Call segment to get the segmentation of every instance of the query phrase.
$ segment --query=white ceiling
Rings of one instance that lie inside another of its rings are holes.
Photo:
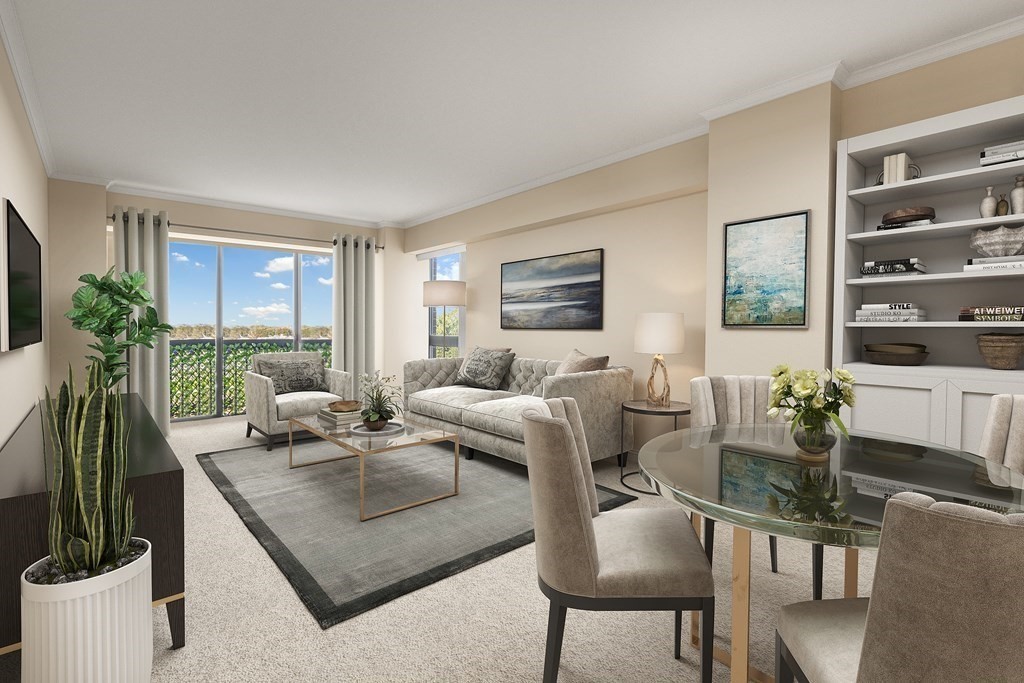
[[[373,224],[408,225],[698,134],[707,126],[701,114],[743,97],[750,101],[829,79],[835,64],[842,61],[838,77],[856,83],[1023,32],[1020,0],[871,0],[823,2],[819,0],[437,0],[311,0],[280,2],[185,0],[0,0],[0,20],[50,176],[104,183],[121,190],[174,195]]]

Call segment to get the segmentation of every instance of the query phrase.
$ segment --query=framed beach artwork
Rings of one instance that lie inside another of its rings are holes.
[[[769,509],[768,496],[779,494],[770,484],[786,488],[795,483],[799,483],[802,475],[802,466],[796,462],[780,460],[762,455],[730,450],[722,448],[720,452],[720,500],[723,505],[756,514],[766,515],[778,513]]]
[[[501,264],[501,329],[603,329],[603,248]]]
[[[794,328],[807,327],[807,246],[809,210],[793,213],[724,224],[724,275],[722,317],[722,327],[761,327]]]

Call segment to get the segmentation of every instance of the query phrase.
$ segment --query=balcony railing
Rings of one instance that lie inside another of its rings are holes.
[[[170,339],[170,395],[171,415],[172,419],[238,414],[245,413],[244,372],[252,367],[253,354],[292,351],[294,347],[293,339],[223,339],[223,376],[218,377],[217,347],[214,339]],[[302,351],[320,351],[324,358],[325,367],[331,367],[331,339],[302,340]]]

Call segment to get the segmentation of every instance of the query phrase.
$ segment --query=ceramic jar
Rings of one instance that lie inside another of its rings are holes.
[[[1016,178],[1016,183],[1010,194],[1011,213],[1016,214],[1024,214],[1024,175],[1018,175]]]
[[[1006,198],[1006,194],[1000,194],[999,200],[997,203],[996,216],[1004,216],[1008,215],[1010,208],[1009,203]]]
[[[993,186],[986,187],[987,195],[981,200],[980,209],[980,214],[982,218],[990,218],[995,216],[996,214],[998,200],[993,195]]]

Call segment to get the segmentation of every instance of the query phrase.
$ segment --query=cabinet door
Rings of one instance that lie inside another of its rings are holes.
[[[944,379],[898,375],[867,375],[862,373],[857,377],[856,392],[856,404],[848,414],[850,428],[886,433],[941,444],[946,443],[946,389],[947,383]]]
[[[947,420],[946,445],[955,448],[977,454],[987,418],[991,396],[998,394],[1024,394],[1024,383],[986,379],[976,380],[953,379],[948,381],[947,400]]]

